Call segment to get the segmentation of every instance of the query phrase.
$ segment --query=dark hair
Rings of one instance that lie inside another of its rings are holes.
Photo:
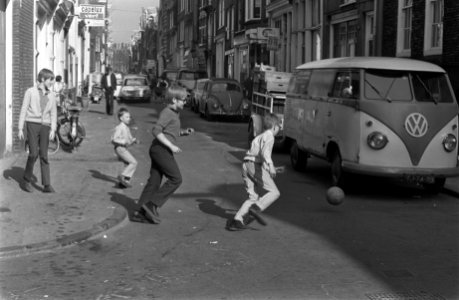
[[[55,78],[56,83],[57,82],[60,82],[62,80],[62,76],[61,75],[57,75]]]
[[[129,112],[127,108],[123,107],[119,109],[118,114],[118,119],[119,119],[127,112]]]
[[[54,74],[51,70],[44,68],[38,73],[37,80],[39,82],[43,82],[47,80],[48,79],[54,79]]]
[[[166,95],[166,99],[169,103],[173,103],[173,99],[186,101],[185,100],[187,96],[187,92],[186,89],[175,84],[173,85],[171,85],[167,90]]]
[[[277,115],[270,113],[269,113],[265,115],[263,119],[263,126],[265,130],[271,129],[275,127],[280,125],[280,121]]]

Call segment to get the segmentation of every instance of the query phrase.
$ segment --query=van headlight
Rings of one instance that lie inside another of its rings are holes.
[[[448,134],[443,140],[443,146],[446,152],[451,152],[456,149],[457,143],[457,138],[452,134]]]
[[[367,143],[372,149],[379,150],[383,148],[387,145],[388,141],[387,137],[382,133],[380,132],[373,132],[367,136]]]

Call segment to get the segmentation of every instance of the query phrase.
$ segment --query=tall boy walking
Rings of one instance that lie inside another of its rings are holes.
[[[161,221],[158,210],[178,188],[182,182],[182,178],[180,170],[173,155],[182,151],[179,147],[175,145],[176,140],[179,136],[192,134],[195,129],[189,128],[182,130],[178,112],[183,109],[187,94],[185,89],[177,86],[172,86],[167,91],[166,98],[169,102],[168,106],[161,111],[159,118],[153,129],[154,139],[149,151],[151,162],[150,176],[138,202],[138,210],[134,213],[134,217],[144,216],[151,222],[158,225]],[[163,176],[168,179],[161,185]]]

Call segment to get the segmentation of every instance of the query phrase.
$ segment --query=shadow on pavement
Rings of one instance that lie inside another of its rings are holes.
[[[10,180],[11,179],[15,180],[21,189],[25,191],[25,190],[23,186],[23,180],[24,168],[15,166],[13,166],[13,167],[3,172],[3,175],[6,180]],[[35,189],[39,191],[43,191],[43,187],[36,183],[39,181],[35,175],[32,176],[31,184]]]
[[[205,213],[210,215],[214,215],[220,217],[224,219],[228,219],[233,218],[234,214],[231,214],[227,212],[230,211],[235,211],[231,209],[226,209],[221,207],[217,205],[215,200],[207,199],[199,198],[201,199],[196,199],[196,202],[199,202],[198,206],[201,211]]]
[[[103,180],[108,182],[112,182],[116,184],[115,187],[119,187],[119,180],[115,177],[101,173],[100,171],[91,169],[89,171],[94,178]]]

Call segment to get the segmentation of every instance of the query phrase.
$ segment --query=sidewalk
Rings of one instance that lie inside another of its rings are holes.
[[[14,256],[62,247],[83,241],[103,233],[121,223],[128,222],[126,209],[117,203],[110,194],[116,184],[116,174],[121,165],[113,153],[113,148],[109,141],[110,131],[116,123],[115,117],[104,114],[105,104],[90,104],[88,110],[81,113],[80,119],[86,130],[86,137],[76,152],[70,153],[66,152],[61,149],[55,154],[49,156],[51,171],[52,184],[57,193],[47,194],[42,192],[41,177],[38,159],[35,168],[34,175],[36,176],[35,189],[32,194],[25,192],[19,187],[28,155],[24,152],[0,160],[0,169],[2,173],[0,183],[0,257]]]

